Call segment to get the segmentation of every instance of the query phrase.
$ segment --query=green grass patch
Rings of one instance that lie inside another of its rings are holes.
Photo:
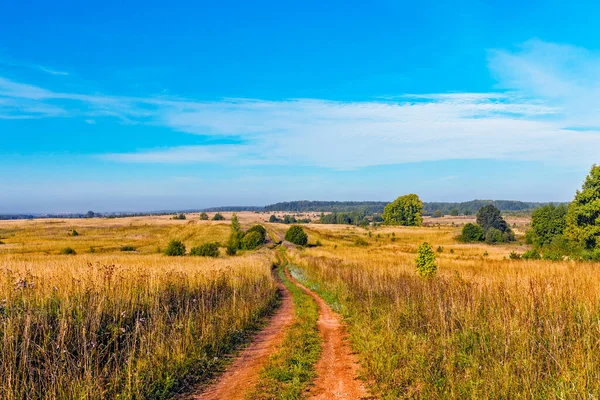
[[[316,376],[315,365],[321,355],[321,339],[317,328],[318,312],[318,307],[315,301],[301,289],[288,280],[284,273],[285,261],[278,268],[278,273],[284,284],[291,292],[295,307],[295,321],[286,334],[281,348],[276,354],[272,355],[268,363],[261,373],[261,378],[255,390],[249,394],[249,398],[256,399],[302,399],[308,387]]]

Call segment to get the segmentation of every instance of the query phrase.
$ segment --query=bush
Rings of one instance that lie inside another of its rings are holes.
[[[474,242],[483,240],[484,237],[482,228],[478,225],[471,223],[467,223],[463,228],[462,233],[459,239],[465,242]]]
[[[564,255],[557,251],[545,251],[542,258],[545,260],[554,261],[561,261],[564,259]]]
[[[4,242],[0,241],[0,245],[6,244]]]
[[[442,246],[438,246],[437,250],[435,250],[439,253],[443,253],[444,249]]]
[[[129,252],[136,251],[136,248],[134,246],[126,245],[127,246],[122,246],[120,249],[121,252]]]
[[[308,235],[304,232],[303,228],[297,225],[292,225],[288,230],[285,235],[285,240],[297,245],[302,246],[306,245],[308,241]]]
[[[237,247],[233,246],[230,244],[229,243],[226,247],[226,254],[230,256],[232,256],[236,254],[237,252]]]
[[[322,242],[321,244],[320,240],[317,240],[315,244],[315,246],[320,247],[322,246]]]
[[[243,237],[241,241],[241,246],[243,249],[250,250],[256,249],[264,243],[264,240],[260,233],[256,231],[248,231]]]
[[[418,249],[416,261],[416,265],[417,271],[420,276],[425,278],[429,278],[435,275],[437,268],[436,261],[436,257],[432,247],[429,243],[425,242],[420,245]]]
[[[219,213],[217,213],[213,216],[212,220],[214,221],[225,220],[225,219],[223,215]]]
[[[75,255],[76,253],[77,252],[73,249],[69,247],[65,247],[67,248],[63,248],[60,252],[60,254],[65,255]]]
[[[503,240],[503,232],[498,229],[492,227],[488,229],[485,233],[485,242],[489,244],[495,243],[504,241]]]
[[[510,255],[509,253],[509,258],[513,260],[517,260],[521,259],[521,255],[513,251],[511,251]]]
[[[74,228],[69,235],[75,237],[75,236],[79,236],[79,234]]]
[[[186,220],[186,216],[182,213],[181,213],[177,215],[172,217],[173,220]]]
[[[255,225],[248,229],[246,233],[255,232],[259,233],[261,237],[261,244],[265,241],[267,232],[265,228],[261,225]]]
[[[219,257],[219,247],[218,243],[205,243],[199,246],[191,248],[189,255],[192,256],[215,257]]]
[[[600,262],[600,249],[598,249],[591,251],[587,251],[583,253],[581,259],[585,261],[595,261]]]
[[[357,246],[359,246],[363,247],[368,246],[368,242],[362,238],[361,239],[360,237],[356,239],[354,244]]]
[[[200,215],[200,220],[208,220],[209,218],[208,214],[206,212],[202,212]]]
[[[165,252],[165,255],[170,256],[184,256],[186,252],[186,250],[185,246],[181,241],[177,240],[171,240]]]
[[[441,218],[443,215],[442,211],[438,209],[437,211],[436,209],[432,215],[433,218]]]
[[[523,253],[522,258],[528,260],[539,260],[542,258],[540,254],[537,249],[532,249]]]

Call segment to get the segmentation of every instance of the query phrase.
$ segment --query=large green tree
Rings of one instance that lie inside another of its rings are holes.
[[[600,246],[600,167],[594,164],[584,182],[581,191],[577,191],[574,199],[569,205],[566,220],[566,224],[565,235],[572,240],[588,249],[593,249]]]
[[[388,225],[393,225],[416,226],[420,225],[422,222],[423,203],[416,194],[409,194],[400,197],[385,206],[383,214],[384,223]]]
[[[527,233],[527,237],[535,246],[542,246],[549,245],[555,237],[562,235],[566,226],[566,222],[567,206],[563,204],[556,206],[549,204],[533,211],[531,221],[531,228]]]
[[[478,225],[483,229],[484,233],[490,228],[494,228],[498,230],[503,233],[511,230],[510,228],[504,219],[502,218],[501,213],[495,206],[490,204],[483,207],[478,211],[476,219]]]

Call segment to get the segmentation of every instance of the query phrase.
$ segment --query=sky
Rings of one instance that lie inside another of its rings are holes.
[[[232,205],[262,205],[291,200],[389,200],[406,193],[416,193],[425,201],[463,201],[475,199],[507,199],[529,201],[571,201],[593,163],[600,163],[600,30],[597,25],[600,3],[569,1],[382,1],[222,2],[186,1],[32,1],[4,2],[0,14],[0,213],[177,210]]]

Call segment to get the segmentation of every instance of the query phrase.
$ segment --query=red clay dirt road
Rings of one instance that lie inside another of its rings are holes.
[[[374,399],[367,392],[362,382],[357,377],[358,364],[346,339],[346,333],[340,318],[320,297],[293,278],[286,267],[285,272],[288,279],[312,297],[316,302],[319,308],[318,328],[322,339],[322,355],[316,366],[317,377],[307,394],[309,399],[327,400],[332,399]],[[294,309],[291,294],[280,281],[279,286],[282,291],[282,303],[265,328],[257,334],[252,342],[220,376],[217,380],[199,393],[193,395],[187,398],[205,400],[242,400],[258,383],[260,372],[268,360],[269,356],[277,351],[288,328],[293,323]]]
[[[207,387],[200,393],[193,395],[188,398],[206,400],[244,400],[247,393],[255,387],[259,379],[259,374],[271,354],[275,353],[282,342],[288,327],[292,324],[294,315],[294,306],[290,293],[280,281],[278,285],[282,293],[281,304],[264,329],[259,332],[248,347],[244,349],[235,361],[230,365],[226,369],[215,382]]]
[[[362,381],[357,378],[359,365],[346,339],[346,333],[339,315],[332,311],[323,299],[293,278],[286,267],[285,271],[288,278],[316,301],[319,308],[319,314],[318,327],[323,341],[322,354],[315,367],[318,375],[309,391],[307,396],[311,399],[325,400],[332,399],[374,399],[368,393]]]

